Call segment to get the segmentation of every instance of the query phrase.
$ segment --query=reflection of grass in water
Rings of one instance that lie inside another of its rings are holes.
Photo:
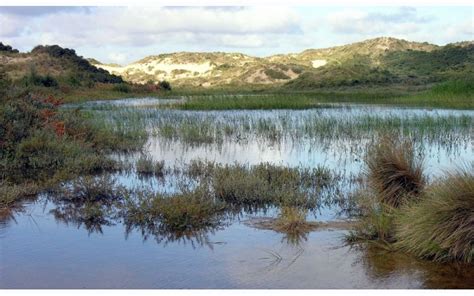
[[[36,195],[39,191],[39,187],[33,183],[26,183],[19,185],[12,184],[12,185],[5,182],[0,182],[0,211],[2,210],[6,212],[13,207],[14,204],[19,200],[26,197],[31,197]]]
[[[126,189],[116,183],[114,179],[106,175],[97,177],[85,176],[65,185],[51,197],[57,207],[50,211],[58,221],[84,227],[91,232],[102,232],[102,227],[115,224],[123,218],[129,232],[135,229],[141,230],[143,236],[154,236],[157,241],[192,240],[205,242],[206,233],[211,232],[219,228],[236,215],[241,215],[243,211],[264,211],[270,207],[276,207],[286,205],[295,205],[308,210],[316,210],[319,204],[319,193],[324,190],[330,190],[334,180],[330,172],[322,168],[312,170],[297,168],[289,168],[265,164],[254,166],[235,165],[225,166],[213,163],[197,162],[180,173],[175,183],[178,190],[171,193],[163,193],[140,189]],[[257,179],[257,185],[244,182],[236,185],[232,182],[238,179]]]
[[[372,279],[384,281],[394,275],[405,275],[413,284],[416,280],[425,288],[435,289],[440,288],[444,289],[449,288],[473,288],[472,279],[474,275],[474,269],[469,265],[445,262],[440,263],[425,261],[398,251],[387,251],[387,249],[374,244],[360,244],[352,246],[360,256],[360,261],[364,266],[367,273]]]
[[[139,229],[146,240],[151,235],[159,242],[188,241],[202,245],[208,244],[207,233],[215,230],[223,226],[223,220],[225,213],[225,204],[213,199],[208,189],[204,186],[199,186],[191,190],[185,189],[178,193],[169,195],[157,193],[143,192],[139,192],[136,197],[127,198],[123,208],[123,215],[125,219],[125,223],[128,233],[135,229]]]
[[[283,240],[292,245],[299,245],[303,241],[307,241],[307,236],[309,232],[315,229],[315,226],[312,224],[307,222],[306,218],[307,214],[307,210],[293,207],[282,207],[280,213],[275,221],[274,230],[281,232],[285,234]]]

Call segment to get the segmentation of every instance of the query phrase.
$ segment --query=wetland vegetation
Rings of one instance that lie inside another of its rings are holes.
[[[474,121],[473,88],[469,81],[454,79],[424,87],[339,87],[320,89],[257,88],[236,92],[232,89],[192,90],[150,83],[141,86],[124,82],[104,72],[90,68],[72,52],[50,47],[37,49],[34,54],[53,57],[57,55],[77,71],[90,71],[78,81],[39,74],[34,69],[15,82],[0,72],[0,234],[11,240],[5,248],[5,268],[9,270],[2,287],[18,273],[16,249],[31,246],[43,255],[24,263],[36,270],[34,264],[45,268],[51,258],[48,252],[51,240],[65,253],[74,252],[79,256],[57,260],[96,260],[113,248],[125,261],[137,252],[136,260],[151,270],[162,263],[167,273],[163,286],[183,287],[176,265],[191,272],[203,282],[210,279],[188,265],[213,265],[217,280],[229,286],[262,281],[267,275],[277,287],[281,277],[259,272],[253,279],[239,273],[241,283],[229,283],[226,273],[235,271],[236,263],[245,265],[248,270],[257,270],[268,263],[264,270],[276,270],[285,264],[303,278],[309,267],[304,262],[313,260],[326,267],[338,260],[348,262],[344,272],[361,276],[365,287],[386,287],[386,275],[408,286],[472,287],[466,279],[472,276],[474,229],[472,140]],[[450,271],[446,281],[433,281],[441,271]],[[34,224],[45,231],[44,242],[42,236],[26,226]],[[126,100],[90,101],[95,98],[122,98]],[[318,261],[322,252],[328,253],[328,261]],[[380,263],[380,252],[390,263]],[[92,240],[100,249],[87,248]],[[313,287],[313,280],[306,280],[304,286]],[[147,285],[156,286],[154,279],[148,278]],[[77,245],[63,246],[73,238]],[[158,94],[160,99],[139,97]],[[156,245],[168,247],[157,253]],[[132,270],[143,270],[131,263]],[[42,275],[49,284],[52,278]],[[200,286],[193,281],[189,286]]]

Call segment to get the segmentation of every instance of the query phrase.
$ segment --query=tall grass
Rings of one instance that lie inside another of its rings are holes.
[[[396,222],[396,229],[397,245],[400,249],[414,254],[420,257],[441,261],[449,261],[454,260],[469,263],[474,262],[474,175],[471,168],[449,173],[444,179],[440,180],[428,188],[422,200],[417,203],[410,204],[402,208]]]
[[[425,178],[423,175],[423,159],[415,154],[413,143],[409,140],[400,141],[396,135],[382,137],[376,145],[373,145],[369,150],[365,159],[367,167],[366,172],[369,185],[375,193],[381,203],[392,207],[397,208],[407,199],[412,199],[419,196],[423,190],[425,183]]]

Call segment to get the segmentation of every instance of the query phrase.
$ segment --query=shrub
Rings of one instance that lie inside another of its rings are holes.
[[[168,81],[164,80],[158,83],[158,87],[159,85],[160,89],[164,89],[165,90],[170,91],[172,90],[171,85]]]
[[[369,149],[365,161],[367,166],[366,173],[369,185],[376,194],[381,202],[392,207],[399,207],[405,199],[417,197],[423,190],[425,183],[425,179],[423,175],[423,159],[416,156],[412,142],[408,140],[401,141],[393,137],[384,136],[376,144]]]
[[[265,69],[264,72],[267,76],[273,79],[287,80],[291,78],[284,73],[273,69]]]
[[[130,87],[126,84],[125,83],[122,83],[114,85],[113,90],[116,91],[124,93],[129,93],[131,91]]]
[[[445,179],[439,181],[428,188],[424,197],[419,203],[410,204],[402,208],[396,223],[396,235],[398,240],[396,244],[400,249],[414,254],[420,257],[441,261],[460,261],[470,263],[474,261],[474,177],[471,167],[471,171],[464,170],[449,174]]]

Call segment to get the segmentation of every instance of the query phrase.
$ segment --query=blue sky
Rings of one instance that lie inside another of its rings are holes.
[[[277,6],[272,7],[134,7],[0,7],[0,41],[11,45],[23,51],[27,51],[39,44],[57,44],[75,49],[80,55],[96,58],[104,62],[128,63],[149,55],[180,51],[215,51],[238,52],[259,56],[263,56],[280,53],[299,52],[305,49],[326,47],[345,44],[379,36],[390,36],[415,41],[425,41],[441,45],[464,40],[473,40],[473,7],[426,7],[389,6],[379,7],[358,6],[330,7],[326,6],[288,7]]]

